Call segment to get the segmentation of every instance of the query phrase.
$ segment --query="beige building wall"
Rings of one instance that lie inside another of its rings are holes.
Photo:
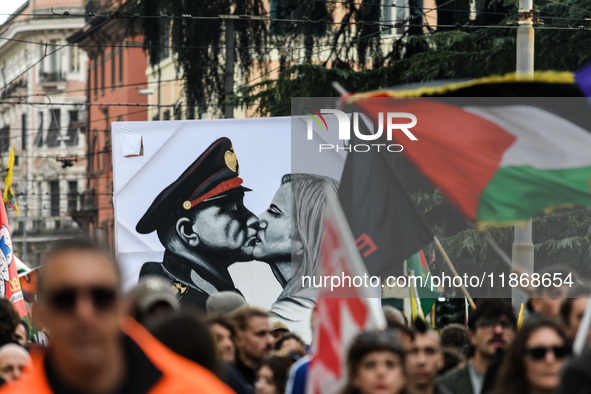
[[[79,48],[66,46],[66,37],[84,25],[84,17],[36,17],[28,14],[51,13],[51,6],[56,13],[84,14],[81,0],[31,0],[26,3],[0,27],[0,35],[5,39],[0,41],[0,87],[6,86],[0,91],[2,102],[0,106],[0,160],[4,170],[7,164],[10,147],[15,146],[15,165],[13,179],[13,188],[19,207],[19,216],[10,208],[8,214],[16,253],[27,265],[36,266],[49,241],[72,235],[78,232],[77,226],[68,213],[77,195],[84,191],[86,173],[84,128],[86,92],[86,56]],[[64,168],[61,159],[70,157],[72,166]],[[23,249],[24,231],[26,226],[27,250],[26,257]],[[4,176],[0,180],[4,190]]]

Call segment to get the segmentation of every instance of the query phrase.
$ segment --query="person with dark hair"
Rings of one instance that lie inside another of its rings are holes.
[[[35,306],[37,322],[52,334],[46,354],[33,353],[33,370],[13,384],[3,386],[0,393],[105,393],[172,392],[231,393],[230,389],[208,370],[175,354],[151,336],[141,325],[130,318],[124,318],[124,304],[120,289],[121,277],[117,264],[110,254],[87,240],[74,240],[61,243],[44,254],[42,262],[44,270],[38,281],[38,300]]]
[[[148,331],[157,339],[177,354],[182,356],[206,368],[215,374],[219,376],[220,369],[214,342],[206,324],[195,310],[184,310],[168,313],[153,321],[147,326]]]
[[[275,342],[273,346],[273,350],[280,351],[284,351],[289,352],[287,351],[293,350],[300,349],[305,352],[305,344],[301,338],[295,333],[288,332],[282,336]]]
[[[21,320],[17,312],[12,304],[9,300],[4,298],[0,298],[0,346],[4,345],[4,344],[16,342],[16,336],[15,332]]]
[[[352,343],[349,349],[346,361],[347,362],[348,380],[342,394],[372,394],[376,393],[391,394],[398,394],[403,392],[405,387],[405,354],[398,333],[390,331],[383,332],[365,332],[358,335]]]
[[[216,346],[221,360],[232,363],[235,361],[235,346],[233,338],[235,335],[234,327],[230,321],[225,317],[220,316],[208,319],[209,330],[214,337]]]
[[[443,357],[444,362],[443,367],[439,370],[438,375],[441,376],[449,371],[454,369],[463,367],[465,365],[466,359],[465,355],[459,351],[455,348],[449,347],[442,347]]]
[[[428,328],[425,322],[421,319],[417,319],[413,325],[414,338],[411,349],[406,355],[407,394],[450,394],[447,388],[436,382],[436,378],[440,369],[444,367],[443,352],[437,334],[432,330]]]
[[[560,316],[560,324],[568,339],[570,344],[574,342],[588,302],[591,291],[587,286],[580,285],[573,288],[568,292],[566,297],[560,306],[559,314]],[[591,342],[591,329],[587,334],[586,343]]]
[[[528,302],[528,308],[533,314],[537,314],[545,318],[558,322],[560,317],[560,307],[571,288],[568,284],[562,284],[562,280],[566,280],[570,277],[571,280],[579,285],[578,278],[578,274],[565,266],[553,264],[545,267],[537,272],[542,279],[545,276],[553,279],[558,275],[561,279],[560,286],[556,286],[554,281],[548,286],[541,286],[534,289],[534,293]]]
[[[565,365],[570,352],[566,336],[556,323],[539,317],[534,317],[527,320],[523,325],[505,354],[494,391],[495,394],[522,394],[555,393],[559,385],[562,370]]]
[[[306,354],[302,349],[288,352],[280,352],[265,359],[260,363],[257,372],[257,379],[255,385],[255,394],[281,394],[285,393],[288,372],[293,363]]]
[[[302,276],[313,276],[318,274],[320,247],[326,201],[326,190],[330,189],[336,193],[340,183],[332,178],[313,174],[287,174],[282,177],[280,186],[267,210],[259,215],[260,222],[257,241],[253,253],[255,259],[267,263],[283,289],[271,309],[271,315],[284,322],[292,329],[302,334],[304,338],[308,338],[308,324],[311,312],[316,302],[314,297],[302,287]],[[298,323],[298,327],[293,326]]]
[[[556,392],[563,394],[588,394],[591,387],[591,348],[587,347],[582,353],[582,354],[570,361],[564,369],[561,379],[559,390]]]
[[[251,261],[258,227],[258,218],[243,205],[244,192],[251,190],[242,186],[243,180],[238,176],[240,169],[232,143],[228,138],[223,137],[214,142],[173,182],[159,193],[135,227],[139,234],[148,234],[156,231],[159,239],[165,250],[163,262],[148,262],[141,267],[140,276],[153,275],[164,277],[172,283],[182,303],[193,303],[204,309],[209,295],[226,290],[237,291],[227,268],[235,262]]]
[[[451,348],[455,349],[461,353],[465,356],[469,356],[469,350],[470,344],[469,333],[468,329],[464,326],[460,324],[455,323],[447,326],[441,329],[439,336],[442,347],[447,348]]]
[[[25,348],[28,348],[30,343],[30,339],[29,337],[30,333],[30,329],[28,323],[23,320],[20,320],[15,330],[15,339],[17,343],[21,346]]]
[[[276,321],[272,323],[272,335],[276,341],[284,335],[290,332],[289,328],[286,324],[281,321]]]
[[[242,307],[230,316],[235,328],[235,333],[236,359],[234,364],[239,373],[243,376],[245,381],[253,388],[256,380],[256,368],[261,361],[270,354],[274,340],[271,334],[271,324],[269,320],[269,314],[265,311],[259,308],[253,307]]]
[[[476,303],[477,309],[472,311],[469,317],[469,336],[473,351],[473,355],[464,367],[452,370],[438,378],[438,382],[444,385],[453,392],[465,394],[482,394],[483,390],[488,388],[484,381],[494,381],[494,372],[486,373],[490,365],[509,345],[515,335],[516,319],[510,303],[501,299],[481,299]]]

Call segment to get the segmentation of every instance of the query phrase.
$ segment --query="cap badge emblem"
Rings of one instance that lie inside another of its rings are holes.
[[[225,163],[230,170],[238,174],[239,174],[239,167],[237,157],[232,147],[230,150],[226,151],[224,155],[224,159]]]

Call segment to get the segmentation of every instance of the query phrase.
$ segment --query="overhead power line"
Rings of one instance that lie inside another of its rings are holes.
[[[40,102],[18,101],[12,101],[0,100],[0,104],[28,105],[56,106],[112,106],[135,107],[174,107],[174,104],[167,105],[136,103],[90,103],[86,102],[78,103]]]

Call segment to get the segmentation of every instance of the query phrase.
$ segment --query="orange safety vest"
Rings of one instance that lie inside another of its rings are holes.
[[[122,329],[140,348],[153,365],[162,373],[162,377],[149,389],[148,394],[162,394],[177,393],[190,394],[194,393],[205,394],[233,394],[234,392],[209,370],[178,355],[170,350],[164,345],[158,341],[142,326],[130,318],[126,318],[122,325]],[[48,382],[43,363],[43,354],[33,354],[33,367],[18,382],[8,383],[0,387],[0,394],[26,394],[30,393],[41,394],[52,394],[53,392]]]

